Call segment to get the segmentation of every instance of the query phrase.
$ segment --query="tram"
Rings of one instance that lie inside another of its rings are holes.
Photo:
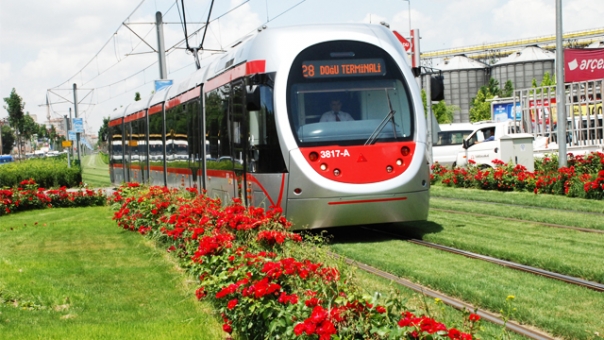
[[[198,187],[227,204],[234,198],[240,198],[243,204],[267,208],[280,207],[296,229],[346,226],[423,220],[427,219],[429,198],[429,168],[426,151],[426,126],[420,92],[401,45],[392,32],[383,26],[367,24],[343,24],[339,25],[313,25],[263,29],[237,42],[226,53],[206,58],[199,69],[186,79],[156,92],[150,99],[133,103],[109,118],[110,172],[114,184],[130,181],[173,187]],[[334,114],[331,103],[350,116],[345,120],[324,118]]]

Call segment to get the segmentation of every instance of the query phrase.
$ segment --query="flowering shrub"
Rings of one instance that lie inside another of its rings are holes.
[[[558,168],[558,162],[556,158],[547,157],[535,162],[535,172],[530,172],[522,165],[507,164],[499,160],[494,160],[495,168],[486,168],[482,169],[475,166],[475,162],[470,160],[467,168],[457,168],[449,170],[436,162],[432,165],[431,184],[441,183],[446,186],[505,191],[524,191],[562,195],[573,197],[600,199],[604,199],[604,153],[596,152],[585,156],[575,156],[569,154],[568,167]]]
[[[19,187],[0,189],[0,216],[19,211],[56,207],[77,207],[99,205],[104,205],[106,201],[104,193],[101,191],[96,192],[87,189],[68,192],[66,187],[48,190],[39,187],[35,180],[31,179],[20,181]]]
[[[211,199],[191,188],[186,191],[156,187],[140,187],[136,184],[130,183],[119,188],[109,200],[116,210],[114,217],[120,227],[137,232],[157,240],[171,253],[178,257],[182,266],[200,280],[195,294],[198,299],[211,299],[223,319],[223,330],[228,333],[234,332],[241,339],[311,339],[354,338],[383,339],[395,338],[414,339],[472,339],[479,317],[472,313],[466,321],[465,332],[444,325],[425,315],[418,316],[395,297],[367,296],[354,284],[353,273],[348,266],[341,265],[322,250],[320,237],[296,234],[289,231],[290,224],[276,208],[266,211],[260,208],[245,207],[236,199],[232,205],[223,208],[220,200]]]

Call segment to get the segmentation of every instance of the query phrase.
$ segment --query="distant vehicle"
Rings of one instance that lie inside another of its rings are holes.
[[[489,167],[494,168],[496,165],[492,162],[497,159],[507,163],[509,160],[502,159],[500,141],[503,136],[517,134],[521,132],[519,126],[513,121],[498,122],[486,121],[473,124],[476,128],[468,137],[464,139],[462,149],[457,155],[456,166],[467,166],[468,160],[472,160],[476,166],[483,168]],[[546,138],[539,138],[533,141],[533,150],[538,145],[545,142]],[[487,139],[489,132],[494,130],[494,139]]]
[[[447,167],[449,166],[454,167],[457,165],[457,154],[463,150],[463,140],[469,136],[476,128],[475,124],[467,123],[454,123],[452,124],[442,124],[438,127],[442,131],[438,132],[437,141],[433,146],[432,153],[433,151],[433,161]]]
[[[12,156],[10,155],[0,155],[0,164],[4,164],[13,162],[14,160]]]

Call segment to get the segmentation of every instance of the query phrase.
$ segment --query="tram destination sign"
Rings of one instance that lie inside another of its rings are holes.
[[[354,60],[346,59],[341,59],[339,60],[322,60],[304,61],[302,64],[302,75],[306,78],[325,78],[357,76],[381,76],[386,74],[386,69],[384,59],[358,59]]]

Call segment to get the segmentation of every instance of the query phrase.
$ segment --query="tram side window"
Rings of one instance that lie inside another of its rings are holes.
[[[187,118],[184,111],[185,111],[186,104],[182,104],[169,109],[166,113],[166,157],[168,161],[183,161],[188,159],[188,138],[187,140],[188,123]]]
[[[163,134],[163,118],[161,112],[156,112],[156,113],[149,115],[149,155],[151,164],[159,165],[163,164],[164,154],[164,145],[162,136]]]
[[[232,158],[234,162],[234,167],[237,169],[243,169],[243,159],[245,152],[245,137],[246,139],[244,119],[246,110],[245,104],[245,93],[243,83],[239,82],[234,84],[232,87],[232,92],[230,104],[231,108],[231,115],[230,120],[232,124],[231,130],[232,134],[231,140],[233,149]]]
[[[109,127],[109,133],[108,131],[109,139],[109,144],[111,148],[111,153],[110,164],[121,163],[123,150],[122,143],[122,132],[121,125],[116,125]]]
[[[248,105],[249,123],[249,134],[248,171],[259,173],[279,173],[287,171],[284,162],[279,143],[275,119],[275,113],[273,105],[273,92],[271,88],[267,86],[262,86],[258,89],[260,92],[260,108],[253,105]]]
[[[199,161],[202,157],[201,144],[201,136],[200,132],[201,126],[201,121],[200,123],[201,115],[199,102],[200,101],[196,99],[187,103],[186,107],[187,125],[188,133],[187,131],[188,154],[189,160],[195,161]]]
[[[228,84],[210,92],[206,96],[206,139],[209,143],[210,156],[206,158],[206,164],[208,169],[233,169],[232,161],[229,162],[229,157],[231,157],[231,146],[229,140],[230,132],[228,122],[228,111],[229,107],[228,103],[230,94],[230,87]]]

